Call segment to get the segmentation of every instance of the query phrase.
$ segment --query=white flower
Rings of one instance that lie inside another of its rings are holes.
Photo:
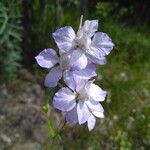
[[[71,82],[74,82],[74,86],[69,86],[69,88],[65,87],[60,89],[55,95],[53,99],[53,106],[58,109],[66,113],[66,120],[71,123],[77,123],[82,124],[86,122],[88,123],[88,127],[90,132],[94,127],[96,122],[96,118],[94,117],[103,118],[104,116],[104,110],[100,103],[98,102],[101,102],[105,100],[106,95],[106,91],[104,91],[99,87],[92,82],[94,81],[89,81],[81,77],[76,75],[75,77],[74,75],[74,80]]]
[[[81,69],[85,68],[88,63],[88,61],[98,64],[104,64],[106,63],[106,59],[105,56],[109,54],[113,48],[114,46],[113,42],[112,41],[106,33],[99,32],[95,33],[98,29],[98,20],[94,20],[90,21],[88,20],[86,21],[85,21],[83,26],[81,26],[77,32],[77,34],[75,34],[74,30],[69,26],[63,27],[57,30],[53,34],[53,38],[54,38],[57,45],[62,52],[72,52],[71,59],[72,64],[77,67]]]

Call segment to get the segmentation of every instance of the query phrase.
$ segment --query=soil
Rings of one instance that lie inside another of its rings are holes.
[[[45,123],[46,122],[45,115],[42,111],[42,107],[44,103],[45,96],[44,89],[38,84],[34,82],[25,81],[21,81],[17,86],[15,85],[7,86],[4,84],[0,86],[0,150],[10,149],[13,150],[32,150],[36,149],[36,150],[40,149],[40,146],[45,142],[48,137],[47,130]]]

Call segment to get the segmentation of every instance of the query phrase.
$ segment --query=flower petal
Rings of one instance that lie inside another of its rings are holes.
[[[66,52],[68,52],[74,48],[75,46],[74,40],[75,38],[75,33],[73,29],[71,28],[73,27],[67,26],[66,27],[62,27],[62,28],[55,30],[57,31],[53,33],[53,37],[56,43],[60,50],[62,50]]]
[[[66,112],[71,110],[75,107],[76,103],[75,99],[75,95],[70,89],[63,87],[65,88],[62,88],[54,95],[53,102],[54,107],[62,111],[65,111]]]
[[[58,64],[58,57],[56,53],[53,49],[49,48],[47,49],[46,49],[39,53],[40,54],[35,57],[35,58],[37,62],[40,66],[45,68],[49,68],[53,67],[57,62]]]
[[[85,100],[80,100],[77,105],[77,109],[78,119],[80,125],[86,122],[88,119],[90,115],[90,113],[87,106],[84,101]]]
[[[84,23],[83,28],[84,26],[84,32],[86,32],[88,36],[92,37],[94,34],[98,29],[98,20],[86,20]]]
[[[73,74],[77,76],[79,76],[85,79],[89,79],[93,77],[97,76],[96,69],[95,65],[93,64],[88,64],[86,68],[81,70],[77,70],[73,71]]]
[[[66,113],[65,117],[67,122],[73,123],[77,123],[78,121],[77,111],[77,107],[75,106],[73,109],[67,112]]]
[[[92,99],[96,101],[104,101],[106,96],[107,92],[102,90],[100,87],[94,84],[91,84],[89,91],[89,95],[91,98]]]
[[[73,74],[75,87],[76,92],[80,92],[83,88],[84,89],[85,86],[88,80],[87,79],[83,79],[82,76],[78,76]]]
[[[90,53],[93,55],[95,55],[99,58],[103,56],[105,56],[109,54],[112,50],[114,46],[114,45],[111,39],[106,33],[99,32],[95,34],[93,39],[91,45],[89,52]]]
[[[63,76],[65,82],[67,86],[73,90],[77,89],[77,91],[85,86],[85,84],[87,81],[89,79],[96,76],[97,75],[96,72],[96,68],[94,64],[89,64],[85,69],[81,70],[70,70],[64,71]]]
[[[87,54],[86,54],[91,62],[92,62],[96,64],[103,65],[107,63],[106,58],[104,57],[100,57],[95,54],[90,54],[88,51]]]
[[[104,110],[100,103],[97,101],[92,100],[88,100],[85,102],[91,111],[97,111],[104,112]]]
[[[100,118],[104,118],[104,113],[102,112],[97,111],[93,111],[92,114],[97,117]]]
[[[87,66],[88,62],[87,58],[83,51],[79,49],[75,50],[72,52],[72,53],[70,61],[71,66],[78,69],[83,69]]]
[[[74,79],[72,72],[68,70],[66,70],[65,72],[64,70],[63,77],[63,78],[67,86],[73,90],[75,90],[76,85]]]
[[[62,71],[59,66],[57,67],[52,68],[46,76],[45,78],[44,85],[47,87],[55,87],[58,83],[59,79],[60,80],[62,76]]]
[[[88,123],[87,121],[88,124],[88,128],[90,132],[95,126],[96,122],[96,118],[91,114],[89,118],[88,119]]]

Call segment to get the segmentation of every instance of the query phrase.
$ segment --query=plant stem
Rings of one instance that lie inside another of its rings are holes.
[[[81,15],[80,20],[79,30],[81,28],[83,20],[83,15]]]

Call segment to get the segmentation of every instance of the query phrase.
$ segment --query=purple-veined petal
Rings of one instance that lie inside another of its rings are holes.
[[[106,96],[107,92],[103,90],[98,86],[94,84],[91,84],[89,91],[89,95],[91,98],[92,99],[96,101],[104,101]]]
[[[77,105],[77,109],[78,119],[80,125],[86,122],[88,119],[90,115],[90,113],[87,106],[84,101],[85,100],[80,100]]]
[[[97,75],[96,72],[96,68],[94,64],[88,64],[86,68],[82,70],[68,70],[64,71],[63,76],[65,82],[67,86],[73,90],[80,91],[80,89],[82,89],[85,85],[88,79],[89,79],[96,76]]]
[[[87,106],[88,106],[91,111],[97,111],[104,112],[104,110],[100,103],[97,101],[95,101],[91,99],[86,101],[85,102]]]
[[[65,117],[67,122],[73,123],[77,123],[78,121],[77,111],[77,107],[75,106],[73,109],[67,112],[66,113]]]
[[[91,61],[93,63],[101,65],[103,65],[107,63],[107,61],[105,57],[100,57],[93,53],[90,54],[88,51],[86,54],[90,62]]]
[[[61,88],[54,96],[53,101],[53,106],[58,109],[62,111],[65,111],[66,112],[71,110],[75,107],[76,103],[75,99],[75,95],[70,89],[63,87],[65,88]]]
[[[75,86],[76,92],[79,92],[84,89],[85,86],[88,80],[87,79],[83,79],[82,76],[78,76],[74,74],[73,74]]]
[[[97,117],[100,118],[104,118],[104,113],[102,112],[97,111],[93,111],[92,114]]]
[[[75,44],[74,41],[75,37],[75,33],[73,29],[71,28],[73,27],[67,26],[65,27],[63,27],[58,29],[53,33],[53,37],[56,43],[60,50],[62,50],[66,52],[68,52],[74,48],[75,48]]]
[[[58,64],[58,57],[56,53],[53,49],[49,48],[47,49],[46,49],[39,53],[40,54],[35,57],[35,58],[37,62],[40,66],[45,68],[49,68],[53,67],[57,62]]]
[[[94,33],[98,30],[98,20],[86,20],[84,23],[83,27],[84,29],[84,33],[85,31],[87,35],[91,37],[95,34]]]
[[[96,69],[95,65],[93,64],[88,64],[87,67],[81,70],[77,70],[73,71],[73,73],[74,75],[82,77],[84,79],[89,79],[93,77],[97,76]]]
[[[98,32],[94,35],[94,38],[93,38],[89,52],[90,54],[95,55],[99,58],[103,56],[105,56],[109,54],[112,50],[114,46],[114,45],[111,39],[106,33]]]
[[[76,85],[74,79],[72,72],[73,71],[67,70],[63,72],[63,78],[67,86],[73,90],[75,90]]]
[[[65,82],[68,87],[73,90],[77,92],[78,92],[82,89],[83,89],[87,81],[88,80],[83,79],[82,76],[79,76],[73,73],[74,72],[70,70],[66,70],[65,72],[64,70],[63,77]]]
[[[91,38],[95,33],[98,29],[98,20],[87,20],[83,23],[85,24],[80,28],[79,29],[77,33],[77,35],[78,37],[87,36]]]
[[[44,85],[47,87],[55,87],[58,83],[58,82],[62,77],[62,71],[59,66],[52,68],[46,76],[45,78]]]
[[[83,51],[84,50],[76,49],[78,50],[74,50],[72,53],[70,61],[71,67],[79,69],[83,69],[87,66],[88,62],[87,57]]]
[[[88,128],[90,132],[95,126],[96,122],[96,118],[91,114],[89,118],[88,119],[87,124],[88,122]]]

